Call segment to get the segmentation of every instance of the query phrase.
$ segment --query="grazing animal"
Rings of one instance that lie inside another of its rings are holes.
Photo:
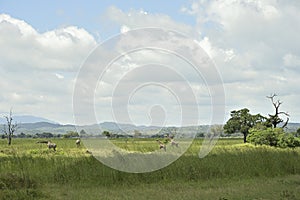
[[[39,141],[36,143],[45,143],[50,150],[52,148],[55,152],[56,150],[57,145],[54,143],[49,142],[51,141]]]
[[[171,146],[174,147],[174,146],[178,147],[179,143],[177,142],[175,142],[174,137],[175,136],[169,136],[169,133],[167,136],[169,141],[170,141]]]
[[[52,147],[55,152],[56,150],[57,145],[54,143],[50,143],[52,142],[48,141],[47,145],[50,150]]]
[[[166,150],[166,145],[164,143],[157,139],[156,141],[159,143],[159,149],[164,149],[165,152]]]
[[[75,143],[76,143],[77,147],[79,147],[81,142],[80,139],[77,139]]]
[[[179,143],[174,141],[174,139],[171,139],[170,142],[172,147],[176,146],[177,148],[179,144]]]

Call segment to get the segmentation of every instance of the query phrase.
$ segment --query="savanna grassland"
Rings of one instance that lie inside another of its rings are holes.
[[[169,166],[154,172],[135,174],[117,171],[104,165],[87,152],[85,146],[76,147],[74,139],[52,139],[57,145],[57,152],[47,149],[46,144],[37,144],[38,139],[14,139],[11,146],[7,145],[6,140],[0,140],[0,199],[59,199],[82,199],[86,200],[93,199],[173,199],[215,199],[220,200],[243,199],[288,199],[292,200],[300,199],[300,148],[286,149],[264,146],[255,146],[243,143],[242,139],[219,139],[213,150],[204,159],[199,159],[198,154],[202,140],[196,139],[185,154]],[[127,150],[152,151],[157,150],[158,146],[155,139],[140,139],[135,141],[120,139],[113,141],[119,146]]]

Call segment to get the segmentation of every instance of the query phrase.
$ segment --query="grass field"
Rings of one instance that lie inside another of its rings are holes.
[[[242,139],[220,139],[209,155],[202,159],[197,158],[202,140],[195,140],[192,145],[185,154],[169,166],[154,172],[135,174],[117,171],[102,164],[90,154],[86,150],[84,146],[77,148],[74,139],[59,139],[53,140],[58,146],[57,151],[48,150],[45,144],[36,144],[37,139],[14,139],[11,147],[7,145],[5,140],[0,140],[0,199],[82,199],[86,200],[93,199],[195,199],[215,199],[219,200],[244,199],[288,199],[292,200],[300,199],[300,149],[282,149],[263,146],[254,146],[242,143]],[[112,141],[120,147],[130,151],[139,151],[146,152],[156,150],[158,146],[154,139],[142,139],[126,142],[122,139]]]

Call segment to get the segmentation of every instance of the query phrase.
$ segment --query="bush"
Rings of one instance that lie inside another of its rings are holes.
[[[249,131],[250,133],[247,138],[247,141],[256,145],[267,145],[272,146],[285,148],[288,147],[295,147],[300,146],[300,142],[299,138],[294,137],[292,134],[285,133],[282,128],[273,128],[261,129],[255,128],[257,129],[252,129]]]
[[[294,148],[295,147],[300,146],[300,139],[296,137],[292,134],[288,133],[290,134],[283,134],[279,136],[278,146],[280,147],[287,148],[285,147],[290,147]]]

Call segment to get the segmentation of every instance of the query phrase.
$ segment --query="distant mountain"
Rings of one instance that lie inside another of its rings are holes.
[[[20,124],[23,123],[30,123],[45,122],[50,123],[57,124],[56,122],[49,120],[45,118],[29,115],[15,115],[14,117],[13,115],[13,120],[18,123]],[[0,124],[2,124],[6,123],[6,119],[3,117],[1,117],[0,120]]]
[[[51,129],[56,128],[66,127],[69,126],[73,128],[75,126],[73,125],[63,125],[55,123],[54,125],[54,123],[44,122],[37,122],[35,123],[21,123],[18,125],[22,128],[27,129],[34,129],[47,128]]]
[[[101,134],[101,132],[105,130],[118,134],[124,134],[122,133],[130,134],[134,134],[135,130],[139,131],[143,134],[150,135],[156,134],[157,132],[164,133],[169,133],[175,130],[171,127],[164,127],[164,128],[156,126],[148,126],[140,125],[142,126],[137,126],[130,124],[124,124],[113,122],[105,122],[98,124],[80,126],[70,125],[63,125],[41,117],[32,116],[28,115],[21,116],[14,116],[14,121],[18,122],[19,126],[16,135],[22,132],[28,134],[34,134],[38,133],[49,132],[55,134],[64,134],[70,131],[76,131],[81,132],[79,131],[84,130],[90,134]],[[183,134],[193,134],[196,132],[206,132],[210,126],[207,125],[203,125],[199,126],[192,126],[182,127],[177,130],[180,132]],[[289,123],[286,130],[290,132],[294,132],[300,127],[300,123]],[[5,123],[5,118],[0,119],[0,124]]]
[[[34,123],[20,123],[18,126],[17,134],[22,132],[28,134],[34,134],[38,133],[49,132],[55,134],[64,134],[68,132],[69,131],[76,131],[76,129],[74,125],[63,125],[55,123],[43,122],[38,122]]]
[[[113,122],[104,122],[99,124],[102,129],[105,129],[113,131],[124,130],[128,131],[139,130],[148,130],[159,129],[162,127],[154,126],[148,126],[140,125],[142,126],[137,126],[130,124],[125,124]]]
[[[290,122],[292,123],[288,123],[287,127],[287,131],[292,132],[296,132],[300,127],[300,123],[296,123]]]

